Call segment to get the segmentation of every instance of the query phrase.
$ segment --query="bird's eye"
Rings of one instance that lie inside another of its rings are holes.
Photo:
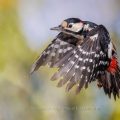
[[[68,27],[71,28],[72,28],[72,24],[69,24]]]

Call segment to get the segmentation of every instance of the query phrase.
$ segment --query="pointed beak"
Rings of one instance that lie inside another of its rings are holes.
[[[53,30],[64,33],[68,35],[70,35],[76,38],[81,39],[81,37],[80,36],[73,33],[68,30],[65,29],[60,25],[57,27],[50,28],[50,30]]]
[[[50,30],[62,31],[63,30],[61,26],[56,27],[50,28]]]

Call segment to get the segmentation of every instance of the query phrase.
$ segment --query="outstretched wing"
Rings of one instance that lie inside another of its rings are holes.
[[[62,58],[54,65],[60,68],[58,72],[54,74],[51,80],[56,80],[60,78],[60,80],[58,84],[59,87],[63,86],[66,82],[67,84],[66,90],[67,88],[68,92],[73,86],[77,84],[78,86],[76,92],[78,93],[84,85],[86,89],[87,88],[89,83],[92,81],[96,80],[97,76],[103,72],[105,70],[109,63],[108,62],[108,56],[107,51],[108,45],[110,41],[109,35],[107,31],[104,27],[104,26],[101,25],[97,27],[89,32],[88,36],[84,39],[82,44],[81,45],[77,45],[72,51],[66,54],[67,55]]]
[[[74,49],[74,48],[76,44],[77,39],[72,37],[73,36],[69,36],[62,33],[60,33],[52,42],[43,52],[40,56],[34,63],[32,67],[31,72],[32,73],[37,70],[39,70],[37,69],[41,66],[43,66],[47,64],[51,67],[53,67],[55,63],[61,59],[67,54]]]

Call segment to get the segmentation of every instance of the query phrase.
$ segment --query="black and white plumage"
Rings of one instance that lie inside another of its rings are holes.
[[[80,92],[80,91],[83,87],[87,88],[89,83],[96,80],[98,81],[98,87],[103,87],[103,88],[105,92],[110,98],[112,93],[114,97],[114,98],[119,97],[120,81],[120,69],[117,60],[117,55],[116,50],[112,42],[109,34],[106,28],[102,25],[98,25],[94,23],[87,21],[81,21],[80,19],[76,18],[70,18],[63,21],[62,24],[57,27],[52,28],[51,30],[56,30],[60,32],[57,36],[52,42],[43,52],[40,56],[35,62],[32,67],[31,72],[32,73],[37,70],[40,66],[43,66],[47,64],[51,67],[57,67],[60,69],[52,76],[51,80],[55,80],[60,79],[58,83],[59,88],[65,84],[67,84],[66,88],[68,92],[74,85],[77,85],[76,93]]]

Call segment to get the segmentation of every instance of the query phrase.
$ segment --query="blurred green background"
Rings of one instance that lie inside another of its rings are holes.
[[[117,47],[118,51],[118,56],[120,57],[120,0],[97,0],[75,0],[77,1],[70,0],[62,1],[56,0],[0,0],[0,120],[89,120],[120,120],[120,100],[115,101],[105,96],[102,89],[100,90],[96,87],[96,83],[92,83],[87,90],[83,89],[79,95],[74,95],[74,89],[68,93],[65,92],[65,87],[61,88],[56,87],[57,82],[52,82],[49,80],[51,75],[57,70],[51,69],[46,67],[42,68],[31,76],[29,74],[30,68],[34,60],[38,57],[41,52],[50,42],[58,33],[53,33],[48,29],[57,25],[64,19],[71,17],[78,17],[84,20],[89,20],[95,22],[99,24],[103,24],[107,27],[110,32],[111,36]]]

